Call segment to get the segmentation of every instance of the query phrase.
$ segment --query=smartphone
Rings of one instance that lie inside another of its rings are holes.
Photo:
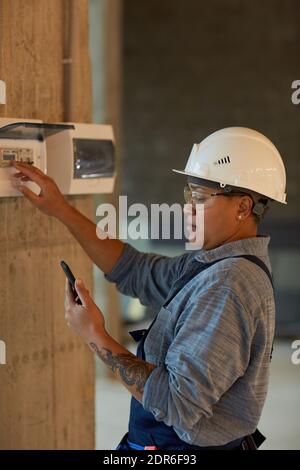
[[[80,305],[82,305],[82,303],[76,291],[75,286],[75,278],[70,268],[66,262],[62,260],[61,259],[60,264],[68,280],[72,290],[74,297],[75,302]]]

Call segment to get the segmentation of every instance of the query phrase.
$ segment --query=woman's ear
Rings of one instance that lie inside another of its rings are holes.
[[[237,220],[240,221],[245,220],[250,214],[251,216],[252,210],[253,202],[250,196],[242,196],[239,201],[238,205],[237,216]]]

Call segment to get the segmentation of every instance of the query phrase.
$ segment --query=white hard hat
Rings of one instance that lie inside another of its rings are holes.
[[[250,190],[255,192],[275,201],[286,204],[286,177],[285,168],[281,156],[272,142],[262,134],[252,129],[241,127],[229,127],[214,132],[198,144],[194,144],[190,155],[184,170],[172,170],[178,173],[218,183],[222,187],[231,186]]]

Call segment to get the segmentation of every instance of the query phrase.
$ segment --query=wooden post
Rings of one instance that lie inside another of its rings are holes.
[[[74,272],[82,277],[91,290],[92,284],[92,266],[90,261],[62,224],[42,214],[22,197],[0,199],[0,339],[6,342],[6,365],[0,365],[0,449],[94,449],[94,357],[86,345],[69,330],[64,320],[64,277],[58,261],[63,258],[70,264]],[[88,0],[70,1],[69,6],[76,9],[76,14],[73,18],[72,62],[66,79],[63,35],[65,13],[68,5],[60,0],[1,0],[0,5],[0,76],[7,84],[7,104],[0,107],[0,116],[42,119],[47,122],[61,122],[67,119],[77,122],[91,122],[91,95],[90,68],[88,52]],[[92,217],[92,196],[75,196],[68,199],[88,217]],[[64,102],[68,103],[67,114],[64,108]]]

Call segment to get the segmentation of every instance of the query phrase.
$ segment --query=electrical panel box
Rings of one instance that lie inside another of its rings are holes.
[[[74,128],[61,133],[50,136],[46,141],[47,153],[47,172],[55,181],[63,194],[85,194],[108,193],[113,191],[115,177],[116,173],[115,166],[115,152],[113,131],[111,125],[93,124],[72,123]]]
[[[23,195],[12,185],[11,178],[16,169],[11,166],[11,161],[22,161],[33,165],[54,179],[63,194],[85,194],[108,193],[113,191],[115,176],[115,152],[113,132],[111,125],[71,123],[45,123],[40,120],[26,120],[11,118],[0,118],[0,197],[15,196]],[[24,184],[38,195],[40,191],[40,187],[33,182],[25,182]]]
[[[47,158],[45,141],[47,137],[63,130],[71,128],[71,125],[51,124],[44,123],[40,120],[25,120],[13,118],[0,118],[0,197],[20,196],[22,195],[17,189],[13,187],[11,180],[12,174],[16,173],[16,169],[9,164],[14,160],[24,162],[34,165],[42,171],[47,173]],[[38,195],[40,191],[39,186],[31,181],[23,183],[30,189]]]

